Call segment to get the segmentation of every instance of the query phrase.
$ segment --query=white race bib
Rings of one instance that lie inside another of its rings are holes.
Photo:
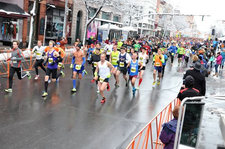
[[[119,66],[122,67],[124,67],[125,63],[124,65],[124,62],[120,62]]]
[[[134,73],[136,72],[136,67],[131,67],[131,72]]]
[[[81,65],[76,65],[75,69],[76,67],[76,70],[80,70],[81,69]]]
[[[53,58],[49,58],[48,61],[49,63],[53,63]]]

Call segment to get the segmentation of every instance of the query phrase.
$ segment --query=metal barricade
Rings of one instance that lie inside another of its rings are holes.
[[[160,133],[162,128],[162,124],[171,120],[172,120],[173,116],[172,115],[172,111],[175,106],[180,105],[180,100],[178,99],[176,99],[171,102],[158,114],[134,137],[128,146],[127,149],[161,149],[163,148],[163,144],[159,139]]]

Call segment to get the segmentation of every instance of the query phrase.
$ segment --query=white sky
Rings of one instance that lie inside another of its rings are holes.
[[[215,20],[225,20],[225,0],[169,0],[172,4],[174,6],[178,8],[181,12],[181,13],[188,14],[194,14],[198,15],[200,14],[211,15],[211,17],[205,17],[203,22],[201,17],[195,17],[196,22],[200,31],[209,31],[211,24],[215,22]]]

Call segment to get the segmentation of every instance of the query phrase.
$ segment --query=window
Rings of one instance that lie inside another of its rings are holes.
[[[93,17],[97,10],[96,8],[89,8],[89,17]]]
[[[113,16],[113,21],[118,22],[119,22],[119,16]]]
[[[110,13],[106,12],[102,12],[102,19],[110,20]]]

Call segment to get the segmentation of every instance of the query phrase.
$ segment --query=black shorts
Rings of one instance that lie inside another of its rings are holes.
[[[122,73],[124,74],[122,75],[126,75],[127,73],[127,67],[119,67],[119,71]]]
[[[183,54],[178,54],[178,58],[182,58],[183,56]]]
[[[110,57],[110,55],[106,55],[106,60],[109,61]]]
[[[56,79],[57,75],[57,69],[51,69],[47,68],[46,75],[49,76],[52,74],[52,79]]]
[[[145,70],[146,68],[144,65],[141,70]],[[137,67],[140,68],[140,67],[141,66]]]
[[[102,83],[104,82],[108,83],[109,82],[109,78],[105,78],[104,80],[100,80],[100,76],[98,76],[98,81]]]

